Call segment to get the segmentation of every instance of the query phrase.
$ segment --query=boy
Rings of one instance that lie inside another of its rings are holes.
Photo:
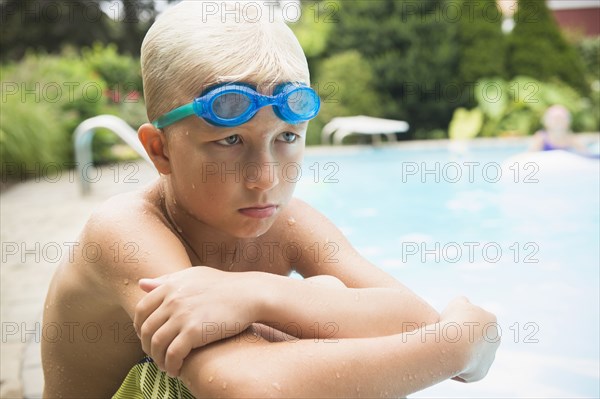
[[[297,41],[285,23],[260,16],[260,10],[235,3],[209,3],[222,9],[208,14],[205,2],[183,2],[165,12],[149,30],[142,46],[142,69],[148,115],[153,124],[141,125],[138,135],[161,177],[146,190],[113,197],[90,218],[79,238],[81,247],[98,248],[97,256],[81,253],[59,267],[48,291],[43,324],[57,326],[62,334],[45,334],[42,348],[46,397],[81,398],[115,397],[259,397],[398,396],[414,392],[448,378],[471,382],[485,377],[498,345],[498,337],[486,338],[496,317],[462,299],[454,300],[441,315],[397,281],[362,258],[330,221],[306,204],[292,197],[294,186],[284,167],[302,160],[307,123],[318,111],[318,99],[310,87],[306,59]],[[465,330],[449,339],[439,335],[451,327]],[[333,258],[322,250],[328,242],[340,248]],[[294,270],[306,278],[304,282],[286,277]],[[420,334],[424,326],[439,334]],[[284,253],[282,248],[296,248],[296,254]]]

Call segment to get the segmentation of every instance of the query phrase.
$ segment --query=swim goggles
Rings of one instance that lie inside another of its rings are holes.
[[[155,127],[161,129],[194,114],[215,126],[226,127],[238,126],[247,122],[257,113],[260,108],[271,105],[276,115],[285,122],[291,124],[298,124],[314,118],[318,113],[320,106],[320,100],[317,93],[306,84],[289,82],[280,84],[276,87],[272,95],[264,95],[257,92],[253,86],[243,83],[228,83],[213,87],[204,92],[190,103],[177,108],[161,116],[152,123]]]

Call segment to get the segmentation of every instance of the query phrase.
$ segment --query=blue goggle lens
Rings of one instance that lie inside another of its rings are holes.
[[[252,103],[251,99],[245,95],[237,93],[225,93],[215,98],[212,104],[212,110],[215,115],[223,119],[234,119],[241,116],[248,110]]]
[[[287,100],[287,105],[291,111],[298,116],[314,118],[313,112],[314,113],[316,109],[318,111],[319,104],[318,101],[318,97],[312,94],[311,91],[304,89],[299,89],[294,91],[288,95]]]

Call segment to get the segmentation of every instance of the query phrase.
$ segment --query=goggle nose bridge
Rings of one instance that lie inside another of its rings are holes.
[[[261,95],[256,97],[257,99],[256,101],[257,109],[260,108],[271,105],[275,106],[279,106],[281,102],[281,94],[276,95],[272,96],[266,95]]]

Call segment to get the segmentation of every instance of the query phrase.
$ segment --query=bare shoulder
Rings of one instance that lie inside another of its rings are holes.
[[[400,287],[399,283],[392,277],[375,266],[359,254],[338,227],[322,213],[302,200],[294,198],[280,216],[278,221],[274,226],[274,232],[289,246],[294,246],[297,250],[297,257],[291,261],[291,268],[305,277],[309,277],[317,275],[329,275],[337,277],[347,286],[357,288],[362,287],[379,286]]]
[[[181,242],[169,227],[160,210],[157,194],[151,190],[128,193],[112,197],[95,210],[84,227],[78,243],[81,248],[74,260],[62,266],[69,269],[71,275],[77,275],[91,283],[92,287],[125,308],[128,313],[132,312],[134,304],[129,291],[134,290],[137,296],[142,294],[136,284],[139,279],[145,277],[155,277],[190,266],[186,251]],[[122,286],[130,282],[132,286],[123,291]],[[127,298],[121,298],[119,293],[124,293]]]
[[[310,244],[312,239],[311,237],[315,237],[315,230],[330,229],[339,231],[327,217],[303,200],[297,198],[293,198],[287,206],[281,213],[271,229],[270,234],[279,237],[283,240],[305,245]]]

